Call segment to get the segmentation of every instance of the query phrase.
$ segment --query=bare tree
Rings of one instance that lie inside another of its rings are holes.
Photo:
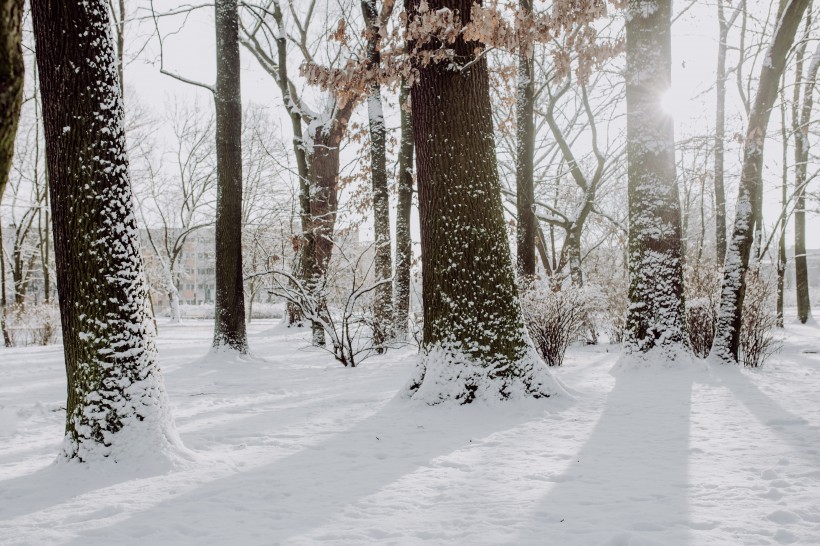
[[[0,199],[2,197],[11,167],[16,132],[23,98],[24,78],[24,64],[22,50],[22,28],[23,0],[1,0],[0,5]]]
[[[743,303],[746,284],[745,278],[749,265],[749,261],[756,225],[762,222],[756,205],[762,191],[763,152],[767,128],[772,107],[777,96],[778,85],[785,66],[786,55],[792,45],[802,16],[810,0],[789,0],[778,18],[772,39],[761,68],[757,92],[749,116],[749,121],[744,143],[743,161],[733,229],[724,265],[721,299],[716,335],[711,354],[725,362],[738,362]]]

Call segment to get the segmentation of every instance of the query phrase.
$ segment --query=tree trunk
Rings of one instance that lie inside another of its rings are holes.
[[[788,142],[786,116],[785,93],[781,93],[781,113],[782,165],[781,188],[781,212],[780,216],[776,286],[777,292],[776,309],[777,327],[784,328],[784,297],[785,277],[787,264],[786,245],[786,234],[788,195]],[[785,79],[782,79],[781,90],[785,85]]]
[[[3,246],[4,241],[3,236],[2,221],[0,221],[0,329],[2,333],[5,347],[12,347],[13,343],[7,327],[6,315],[7,311],[7,298],[6,273],[5,254]]]
[[[242,164],[241,133],[242,115],[240,81],[240,63],[238,33],[238,13],[237,0],[217,0],[215,7],[215,18],[217,53],[217,70],[215,94],[217,177],[217,197],[215,227],[215,328],[213,342],[213,349],[229,349],[245,354],[249,351],[246,334],[242,261]]]
[[[535,138],[534,113],[534,66],[531,49],[522,46],[518,54],[518,73],[516,113],[517,133],[516,162],[516,195],[517,223],[516,227],[517,243],[517,269],[523,280],[535,276],[535,244],[537,224],[534,208],[534,148]],[[520,0],[519,5],[521,14],[529,14],[532,10],[532,0]]]
[[[714,148],[714,177],[715,213],[716,255],[717,263],[722,264],[724,260],[726,251],[726,208],[724,178],[725,126],[726,77],[726,61],[728,45],[727,41],[731,24],[726,20],[724,9],[724,0],[718,0],[719,39],[716,80],[716,122]]]
[[[386,144],[387,132],[383,112],[380,85],[376,82],[370,84],[367,100],[371,147],[371,173],[374,221],[375,251],[374,263],[375,281],[389,280],[392,276],[390,223],[386,160]],[[383,352],[385,341],[393,336],[392,298],[390,282],[377,287],[374,294],[373,311],[373,341],[377,352]],[[376,0],[362,0],[361,5],[367,26],[367,64],[369,70],[374,71],[380,69],[381,59],[379,45],[381,41]]]
[[[795,209],[794,213],[795,245],[795,265],[797,308],[798,320],[804,324],[808,321],[811,315],[811,309],[806,251],[806,211],[805,200],[807,180],[807,168],[809,159],[810,143],[808,136],[813,106],[813,94],[815,82],[820,66],[820,46],[819,44],[810,62],[803,86],[803,102],[798,123],[795,132]],[[796,86],[800,84],[798,79]]]
[[[22,52],[22,26],[23,0],[0,0],[0,198],[2,198],[12,164],[15,139],[22,104],[24,83],[24,64]]]
[[[398,196],[396,218],[396,242],[394,295],[395,331],[403,337],[407,334],[410,302],[411,265],[412,261],[412,242],[410,229],[413,191],[413,156],[414,150],[412,116],[410,101],[410,88],[402,80],[400,94],[401,135],[398,162]]]
[[[480,44],[459,39],[452,45],[460,67],[448,62],[417,63],[418,78],[412,89],[414,137],[416,146],[421,238],[424,312],[423,354],[416,377],[409,388],[414,397],[432,404],[450,400],[466,404],[477,398],[538,397],[551,395],[550,378],[545,363],[531,357],[532,351],[525,333],[505,227],[494,142],[486,56],[477,56]],[[440,0],[428,2],[430,10],[447,9],[456,10],[456,23],[466,24],[470,19],[473,0]],[[410,17],[418,16],[421,0],[409,0]]]
[[[661,109],[661,96],[671,85],[671,0],[630,0],[627,18],[627,74],[626,78],[629,217],[629,308],[627,316],[627,351],[645,353],[658,346],[671,358],[688,344],[685,331],[681,237],[681,217],[678,188],[676,178],[674,128],[673,119]]]
[[[116,60],[105,1],[101,0],[32,0],[31,5],[41,87],[52,212],[58,288],[68,386],[65,456],[85,461],[99,458],[153,460],[164,456],[177,441],[168,414],[146,300],[146,286],[127,164],[123,112],[116,70]]]
[[[744,154],[736,208],[735,220],[724,266],[721,301],[715,338],[711,353],[722,361],[737,363],[738,359],[742,310],[746,286],[745,277],[748,267],[755,226],[755,204],[762,185],[763,155],[766,133],[772,107],[777,94],[778,86],[785,64],[785,57],[792,45],[801,17],[808,4],[808,0],[791,0],[780,18],[766,56],[767,62],[762,63],[758,90],[751,109],[744,147]]]

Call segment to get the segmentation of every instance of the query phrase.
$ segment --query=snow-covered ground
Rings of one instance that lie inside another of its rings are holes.
[[[257,361],[225,361],[202,357],[210,343],[211,323],[189,322],[180,326],[162,325],[159,343],[165,379],[179,433],[190,452],[189,460],[173,471],[157,474],[151,466],[86,468],[76,464],[53,464],[64,426],[65,381],[60,347],[0,349],[0,544],[407,544],[518,544],[583,545],[820,544],[820,328],[789,325],[786,346],[764,369],[753,371],[699,363],[688,368],[612,372],[618,348],[606,345],[571,349],[563,368],[554,371],[574,398],[463,407],[428,407],[395,397],[411,374],[414,356],[411,350],[368,360],[359,369],[342,369],[328,354],[306,347],[307,333],[295,333],[268,321],[250,325],[250,339]]]

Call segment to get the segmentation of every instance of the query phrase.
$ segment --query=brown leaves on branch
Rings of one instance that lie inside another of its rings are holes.
[[[521,53],[531,57],[536,43],[552,43],[551,54],[557,75],[562,78],[570,74],[573,58],[577,63],[576,74],[581,83],[586,82],[593,70],[623,51],[623,40],[601,41],[593,23],[607,14],[607,0],[554,0],[550,11],[529,13],[513,8],[503,11],[497,7],[484,7],[478,4],[471,5],[468,24],[462,24],[462,14],[448,8],[430,9],[427,0],[422,0],[413,17],[402,11],[399,17],[404,33],[394,32],[389,35],[386,31],[386,20],[382,19],[379,31],[382,41],[380,49],[382,60],[381,67],[369,68],[362,52],[353,52],[346,65],[340,68],[329,68],[311,63],[301,65],[301,74],[312,84],[339,94],[345,100],[358,100],[366,94],[369,85],[375,82],[394,87],[402,78],[412,84],[415,79],[417,68],[446,61],[453,70],[463,70],[476,57],[488,48]],[[474,44],[473,55],[465,61],[455,53],[454,47],[460,39],[463,43]],[[345,45],[349,43],[345,35],[346,23],[341,20],[332,38]],[[616,8],[623,5],[623,0],[609,0]]]

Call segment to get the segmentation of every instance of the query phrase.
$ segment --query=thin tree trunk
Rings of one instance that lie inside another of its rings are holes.
[[[721,301],[715,338],[711,354],[725,362],[738,363],[742,311],[746,285],[745,276],[748,269],[755,225],[761,219],[755,218],[755,204],[762,185],[763,155],[766,133],[772,107],[777,94],[778,85],[785,66],[785,57],[792,45],[801,18],[808,4],[808,0],[791,0],[785,8],[780,18],[766,56],[767,61],[761,67],[758,90],[751,108],[744,146],[744,154],[734,224],[725,262]]]
[[[781,189],[781,212],[780,216],[777,271],[777,298],[776,305],[777,327],[784,328],[784,296],[785,276],[787,264],[786,245],[786,235],[788,192],[788,141],[786,116],[785,93],[781,93],[781,102],[780,106],[781,120],[782,156],[781,160],[782,166]],[[781,89],[785,84],[785,79],[782,79]]]
[[[392,276],[390,223],[386,160],[386,144],[387,134],[381,98],[380,85],[376,82],[370,84],[367,100],[371,147],[371,174],[374,220],[375,250],[374,265],[375,281],[388,280]],[[373,341],[377,352],[383,352],[385,341],[393,336],[392,298],[390,282],[381,285],[375,290],[373,306]],[[379,47],[381,38],[376,0],[362,0],[361,5],[367,27],[367,64],[369,70],[376,71],[380,68],[381,58]]]
[[[722,264],[725,258],[726,246],[726,207],[724,181],[725,123],[726,77],[726,65],[728,33],[737,15],[737,10],[727,22],[724,10],[725,0],[718,0],[719,39],[716,82],[716,122],[714,148],[714,180],[716,252],[717,263]]]
[[[808,136],[813,106],[813,95],[815,82],[820,66],[820,46],[819,44],[811,60],[804,80],[803,101],[798,124],[795,128],[795,204],[794,218],[795,240],[795,271],[798,321],[805,324],[811,316],[811,308],[806,250],[806,203],[807,167],[809,159],[810,143]],[[796,85],[800,84],[799,79]]]
[[[506,236],[494,141],[486,56],[476,54],[481,45],[458,38],[453,45],[460,67],[444,62],[417,65],[418,79],[412,89],[414,135],[417,154],[417,178],[419,197],[424,309],[423,356],[410,390],[413,396],[431,404],[449,400],[467,404],[476,398],[505,398],[515,394],[535,397],[550,396],[549,374],[544,363],[528,356],[531,352],[524,330],[513,265]],[[465,25],[471,18],[472,0],[440,0],[428,2],[431,12],[445,7],[456,11],[456,24]],[[418,16],[420,0],[410,0],[407,7],[411,17]]]
[[[629,212],[629,309],[627,319],[627,351],[644,353],[656,347],[663,349],[671,359],[687,345],[684,319],[683,268],[681,244],[681,215],[676,175],[674,129],[673,119],[661,109],[661,94],[671,86],[671,0],[630,0],[626,25],[627,41],[627,133]]]
[[[215,6],[215,17],[217,52],[217,72],[215,93],[217,177],[217,197],[215,227],[215,326],[213,345],[215,349],[230,349],[245,355],[248,351],[245,317],[245,310],[242,265],[242,161],[241,134],[242,114],[240,80],[240,63],[238,33],[238,9],[237,0],[217,0]]]
[[[535,136],[534,113],[534,67],[531,48],[522,48],[518,53],[518,72],[516,113],[517,133],[516,162],[516,195],[517,223],[516,227],[517,243],[517,269],[523,280],[535,276],[535,244],[537,224],[534,208],[534,150]],[[529,14],[532,10],[532,0],[519,0],[519,10],[522,15]]]
[[[396,245],[394,295],[395,329],[402,337],[406,335],[408,324],[410,301],[410,291],[412,252],[412,244],[410,228],[413,190],[413,156],[414,148],[413,137],[412,114],[410,110],[410,91],[406,83],[402,80],[400,93],[401,127],[398,173],[398,197],[396,217]]]
[[[146,301],[147,292],[127,163],[122,104],[117,79],[115,55],[105,0],[32,0],[31,5],[41,87],[60,308],[68,387],[65,456],[84,461],[106,457],[115,461],[127,458],[161,459],[176,440],[168,413]]]
[[[8,330],[6,318],[7,314],[7,295],[6,274],[5,253],[3,247],[4,240],[3,236],[2,221],[0,221],[0,308],[0,329],[2,333],[5,347],[12,347],[13,343]]]
[[[0,0],[0,199],[2,198],[12,164],[15,139],[22,104],[24,83],[24,64],[22,52],[22,26],[23,0]]]

